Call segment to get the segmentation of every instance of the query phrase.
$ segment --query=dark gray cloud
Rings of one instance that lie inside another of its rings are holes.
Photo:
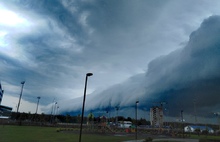
[[[220,16],[211,16],[203,21],[199,29],[193,32],[190,36],[189,42],[186,46],[171,53],[157,58],[149,63],[148,70],[145,74],[140,74],[132,77],[120,84],[114,86],[101,92],[88,95],[87,98],[86,111],[105,110],[109,108],[114,109],[115,106],[120,106],[121,109],[129,108],[133,109],[136,100],[140,100],[139,108],[143,110],[148,109],[156,102],[166,101],[169,105],[169,116],[176,116],[182,110],[189,115],[194,115],[194,107],[195,107],[197,115],[202,116],[206,116],[212,112],[219,111],[218,106],[220,105],[218,100],[220,99],[219,93],[220,89],[219,87],[220,83],[220,44],[219,40],[220,28]],[[71,111],[80,111],[79,103],[72,105]],[[72,100],[72,102],[76,102],[76,100]],[[65,107],[62,111],[66,111]]]
[[[203,19],[215,14],[220,14],[218,1],[209,2],[201,0],[192,2],[187,0],[182,2],[172,0],[166,1],[147,1],[103,0],[99,1],[93,0],[85,0],[81,1],[75,0],[43,0],[39,1],[23,0],[16,0],[10,1],[0,0],[0,74],[0,78],[5,92],[5,96],[11,96],[17,99],[20,92],[20,82],[25,80],[24,94],[22,98],[35,106],[37,96],[41,96],[41,103],[42,107],[52,102],[54,98],[58,101],[82,96],[83,92],[85,75],[88,72],[93,72],[94,76],[90,78],[91,83],[88,89],[89,94],[96,90],[101,91],[117,83],[121,86],[115,88],[112,94],[119,95],[122,99],[125,93],[127,97],[132,93],[139,92],[123,101],[118,101],[117,97],[111,97],[111,88],[104,91],[108,96],[104,102],[93,105],[91,108],[104,108],[106,103],[112,106],[119,105],[126,107],[131,105],[135,99],[149,99],[156,95],[149,95],[149,97],[143,94],[157,94],[157,99],[161,95],[173,90],[184,89],[182,84],[175,83],[176,78],[182,73],[191,73],[184,67],[189,67],[187,63],[191,60],[189,52],[199,56],[199,52],[186,49],[195,43],[187,43],[190,33],[198,28]],[[177,49],[179,50],[172,53],[168,56],[164,56],[152,61],[156,57],[167,54]],[[155,86],[162,77],[167,83]],[[187,88],[189,76],[185,75],[185,80],[182,79]],[[167,71],[173,73],[173,78],[166,78]],[[140,73],[137,78],[133,77],[126,83],[121,83],[127,79]],[[3,103],[7,103],[10,107],[12,101],[3,99]],[[65,106],[60,106],[60,108],[73,109],[69,105]],[[163,70],[160,68],[161,64],[168,66]],[[175,87],[169,90],[169,83],[174,85]],[[177,60],[172,59],[184,60],[184,64]],[[210,68],[215,66],[214,60]],[[188,44],[183,50],[179,49]],[[193,68],[195,63],[190,63]],[[178,63],[181,68],[176,68]],[[198,70],[202,68],[198,65]],[[204,40],[203,44],[208,43]],[[198,63],[200,59],[198,56]]]

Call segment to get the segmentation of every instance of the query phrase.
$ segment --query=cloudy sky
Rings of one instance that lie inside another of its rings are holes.
[[[133,106],[135,100],[140,100],[139,106],[141,110],[149,109],[152,102],[168,101],[171,116],[175,116],[175,109],[178,111],[184,109],[190,115],[197,113],[218,111],[219,104],[217,101],[220,83],[219,58],[220,18],[215,15],[220,15],[220,1],[216,0],[211,1],[205,0],[165,0],[59,0],[0,0],[0,79],[2,87],[5,91],[2,104],[10,106],[16,110],[21,89],[21,81],[26,81],[24,87],[21,103],[19,110],[34,113],[36,109],[37,96],[41,96],[39,112],[49,113],[50,104],[55,100],[60,107],[60,112],[73,112],[81,109],[83,91],[84,91],[85,74],[90,71],[94,74],[88,81],[86,110],[100,110],[117,106],[125,109]],[[211,94],[214,99],[210,99]]]

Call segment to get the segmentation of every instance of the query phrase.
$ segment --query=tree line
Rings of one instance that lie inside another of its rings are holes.
[[[18,121],[33,122],[50,123],[80,123],[81,119],[81,117],[80,115],[74,116],[72,116],[69,114],[68,113],[64,115],[59,115],[43,114],[45,113],[39,114],[26,113],[24,112],[22,113],[12,112],[10,118],[11,120]],[[118,116],[117,119],[119,121],[130,121],[134,124],[136,124],[136,120],[129,117],[126,118],[122,116]],[[137,125],[150,125],[150,121],[145,120],[147,119],[142,118],[137,120]],[[116,117],[111,117],[106,120],[106,121],[116,123]],[[100,116],[96,117],[94,117],[93,120],[95,123],[99,123],[101,120],[100,121]],[[84,121],[82,122],[86,123],[87,119],[87,117],[84,117]]]

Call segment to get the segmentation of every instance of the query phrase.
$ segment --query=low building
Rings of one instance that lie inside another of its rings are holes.
[[[132,122],[130,121],[119,121],[118,123],[119,127],[124,128],[130,128],[132,126]]]
[[[1,104],[3,97],[4,89],[3,91],[2,87],[0,82],[0,118],[9,118],[9,117],[11,114],[12,108],[7,106],[1,105]]]
[[[203,126],[193,125],[187,125],[189,126],[185,126],[184,129],[185,132],[197,132],[194,130],[200,130],[200,132],[206,131],[207,129],[208,133],[214,133],[214,131],[211,127],[207,126]]]

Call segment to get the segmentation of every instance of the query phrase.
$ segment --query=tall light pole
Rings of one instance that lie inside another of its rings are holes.
[[[21,99],[24,85],[25,83],[25,81],[23,81],[21,82],[22,86],[20,95],[17,109],[17,113],[18,113]]]
[[[116,124],[118,128],[118,114],[119,106],[114,107],[116,108]]]
[[[52,124],[53,120],[53,106],[55,101],[55,97],[52,103],[52,105],[51,116],[51,120],[50,120]]]
[[[53,117],[54,121],[53,119],[54,123],[56,120],[56,112],[57,102],[55,102],[54,113],[54,119]]]
[[[107,109],[106,113],[107,117],[106,115],[106,122],[108,123],[109,118],[108,111]]]
[[[217,123],[219,126],[219,131],[220,129],[220,116],[219,118],[220,113],[218,112],[217,112],[213,114],[217,116]]]
[[[38,101],[37,102],[36,115],[38,110],[39,101],[41,97],[37,97]]]
[[[182,129],[183,139],[184,137],[184,130],[183,117],[183,110],[181,110],[181,114],[182,124]]]
[[[161,102],[160,103],[161,107],[161,111],[162,115],[160,113],[159,122],[159,126],[162,127],[163,127],[164,117],[164,113],[165,115],[163,105],[167,104],[168,103],[163,101]]]
[[[197,122],[197,117],[196,104],[196,97],[194,100],[194,109],[195,121],[195,125]]]
[[[57,103],[58,102],[55,102],[54,113],[55,116],[56,114],[56,109],[57,105],[56,107]]]
[[[87,83],[88,77],[94,75],[91,73],[87,73],[86,76],[85,82],[84,95],[83,102],[82,111],[81,120],[80,129],[79,142],[81,142],[81,140],[82,128],[84,113],[84,108],[85,104],[86,94]]]
[[[57,115],[59,115],[59,106],[57,106]]]
[[[137,140],[137,105],[139,102],[140,101],[136,101],[136,105],[135,109],[136,107],[135,112],[136,123],[135,128],[136,135],[135,139]]]

